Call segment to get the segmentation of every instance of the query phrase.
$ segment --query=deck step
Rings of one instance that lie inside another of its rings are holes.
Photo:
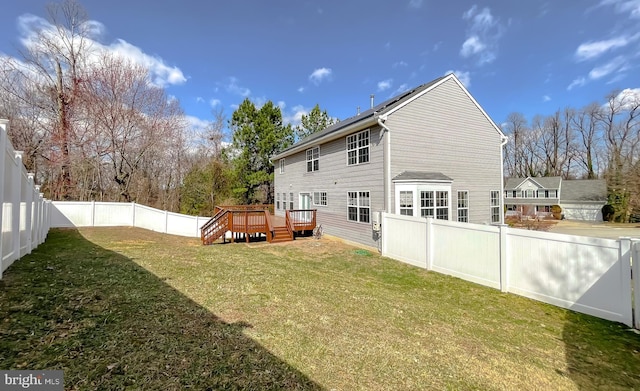
[[[286,226],[277,226],[275,227],[274,228],[274,235],[272,240],[270,241],[273,243],[291,241],[293,240],[293,236],[289,234],[289,231],[288,231]]]

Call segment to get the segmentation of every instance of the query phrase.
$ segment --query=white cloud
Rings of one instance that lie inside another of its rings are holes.
[[[303,93],[305,91],[305,87],[303,86],[300,87],[296,90],[300,93]]]
[[[232,76],[233,77],[229,77],[227,84],[225,86],[226,91],[232,94],[238,95],[246,98],[250,96],[252,91],[248,88],[239,86],[238,84],[238,80],[237,78]]]
[[[468,27],[465,41],[463,43],[459,52],[462,57],[467,58],[472,57],[476,59],[477,65],[481,65],[493,62],[497,56],[498,42],[503,34],[503,27],[495,17],[491,14],[491,10],[487,7],[480,9],[475,5],[464,12],[462,18],[468,21]]]
[[[418,9],[422,7],[423,5],[423,0],[410,0],[409,3],[409,7],[412,8]]]
[[[409,64],[404,61],[398,61],[392,65],[392,68],[407,67],[408,65]]]
[[[199,103],[203,103],[206,101],[203,98],[198,96],[197,98],[196,96],[196,102]]]
[[[623,47],[640,38],[640,33],[632,36],[631,37],[625,36],[616,37],[611,39],[584,43],[577,48],[575,55],[578,61],[588,60],[599,56],[608,51]]]
[[[220,105],[221,103],[222,102],[218,99],[210,99],[209,104],[212,108],[214,108]]]
[[[616,71],[624,71],[626,67],[626,62],[624,58],[620,56],[618,56],[607,63],[598,67],[592,69],[589,73],[589,78],[592,80],[596,80],[606,76]]]
[[[586,84],[586,80],[584,77],[580,77],[573,80],[572,82],[567,88],[569,91],[576,87],[580,87]]]
[[[324,68],[319,68],[314,70],[309,77],[309,79],[313,84],[318,85],[322,82],[331,78],[332,72],[331,68],[326,68],[322,67]]]
[[[392,96],[398,95],[405,92],[409,90],[409,88],[408,84],[404,83],[405,84],[401,84],[389,97],[394,97]]]
[[[293,107],[291,112],[283,112],[283,124],[290,124],[295,127],[301,124],[301,119],[303,115],[307,115],[310,111],[310,110],[301,105],[297,105]]]
[[[464,57],[468,57],[481,52],[486,48],[486,45],[482,43],[479,37],[474,35],[466,39],[461,48],[460,53]]]
[[[640,18],[640,0],[603,0],[598,4],[601,6],[613,5],[616,12],[627,15],[631,18]]]
[[[544,95],[542,98],[544,103],[545,102],[551,101],[551,97],[548,95]]]
[[[640,103],[640,88],[632,89],[628,88],[623,90],[614,98],[617,103],[622,109],[629,110],[633,108],[633,107],[637,107]]]
[[[449,70],[444,74],[447,75],[453,73],[460,81],[465,87],[465,88],[469,88],[471,84],[471,79],[470,72],[466,71],[454,70]]]
[[[87,29],[87,41],[84,43],[91,47],[97,52],[105,51],[119,56],[135,63],[143,66],[149,70],[153,83],[163,87],[168,85],[183,84],[187,79],[178,67],[168,65],[159,57],[146,54],[139,48],[121,39],[116,40],[114,43],[107,45],[103,44],[98,41],[104,30],[104,26],[100,22],[94,21],[88,21],[84,27]],[[43,34],[55,40],[58,36],[56,28],[43,18],[29,14],[25,14],[18,18],[18,27],[21,35],[20,42],[27,48],[36,48],[42,44],[38,34]],[[64,44],[60,42],[57,44]]]
[[[384,91],[392,87],[393,79],[386,79],[388,80],[384,80],[377,83],[377,87],[378,91]]]

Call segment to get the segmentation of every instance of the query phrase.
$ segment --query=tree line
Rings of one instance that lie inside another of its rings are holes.
[[[507,177],[561,176],[565,179],[605,179],[608,187],[608,202],[613,209],[613,220],[627,222],[632,216],[640,213],[640,162],[638,149],[640,141],[640,94],[634,90],[612,91],[602,102],[595,102],[580,108],[567,107],[547,116],[535,115],[530,122],[520,113],[511,113],[502,125],[502,129],[509,139],[505,147],[504,172]]]
[[[270,101],[258,108],[247,98],[227,121],[222,111],[215,111],[205,131],[193,137],[179,101],[168,96],[164,88],[155,83],[149,69],[94,45],[92,38],[92,24],[80,3],[74,0],[66,0],[47,6],[48,26],[41,25],[33,38],[21,49],[19,58],[0,56],[0,118],[10,119],[9,136],[14,148],[24,151],[23,162],[29,172],[33,172],[46,198],[54,200],[86,200],[135,202],[171,211],[205,215],[212,213],[215,205],[223,203],[272,203],[273,167],[268,158],[300,138],[323,128],[334,121],[316,105],[297,128],[283,122],[281,109]]]

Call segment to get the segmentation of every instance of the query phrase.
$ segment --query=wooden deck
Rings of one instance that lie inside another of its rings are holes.
[[[225,243],[227,232],[231,232],[231,242],[244,239],[247,243],[253,238],[265,237],[269,243],[294,240],[296,235],[305,231],[312,231],[316,225],[316,210],[287,210],[285,217],[272,215],[267,206],[259,205],[233,205],[216,207],[216,213],[201,229],[201,237],[203,244],[210,244],[222,237]]]

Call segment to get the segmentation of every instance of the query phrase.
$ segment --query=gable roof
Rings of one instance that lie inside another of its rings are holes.
[[[378,118],[384,118],[406,104],[426,93],[431,89],[443,82],[451,79],[455,81],[480,110],[500,135],[505,138],[503,133],[478,104],[455,76],[452,73],[433,80],[410,90],[404,92],[381,103],[355,116],[346,119],[330,126],[321,131],[312,134],[303,139],[272,157],[272,160],[279,159],[315,145],[339,138],[349,133],[377,124]]]
[[[541,188],[546,189],[559,189],[562,181],[562,185],[564,182],[561,177],[558,176],[554,177],[538,177],[516,178],[508,178],[505,183],[504,190],[513,190],[518,188],[528,180],[531,180]]]
[[[562,181],[562,187],[560,197],[560,201],[564,203],[575,201],[582,201],[607,202],[607,188],[605,180],[600,179],[598,180],[566,180]]]

